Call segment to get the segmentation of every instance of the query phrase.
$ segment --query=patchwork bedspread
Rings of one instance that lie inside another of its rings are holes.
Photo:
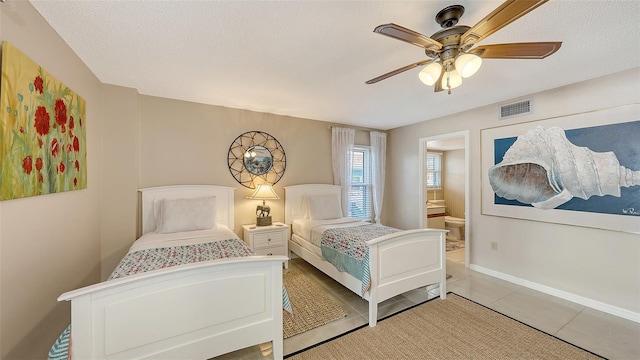
[[[230,239],[219,241],[197,244],[158,248],[153,248],[135,251],[126,255],[107,280],[113,280],[127,276],[154,270],[180,265],[226,258],[248,256],[253,254],[252,250],[240,239]]]
[[[205,243],[138,250],[127,254],[112,273],[107,281],[145,272],[180,265],[226,258],[250,256],[255,253],[241,240],[236,238]],[[68,352],[70,340],[71,326],[68,326],[50,349],[49,360],[57,360],[70,359]],[[291,304],[285,288],[283,287],[282,291],[283,309],[292,313]]]
[[[369,224],[361,226],[333,228],[326,230],[322,233],[321,244],[322,258],[331,263],[340,271],[345,271],[362,282],[362,297],[369,290],[370,284],[369,251],[365,241],[393,233],[401,231],[401,230],[378,224]]]

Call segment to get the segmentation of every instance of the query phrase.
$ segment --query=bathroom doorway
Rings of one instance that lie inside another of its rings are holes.
[[[420,225],[422,228],[443,226],[443,216],[446,220],[446,226],[450,231],[447,243],[449,250],[446,256],[451,260],[465,263],[465,268],[469,266],[471,239],[470,219],[469,190],[470,183],[469,130],[421,138],[419,141],[420,157],[420,189],[419,194],[421,201]],[[435,189],[427,187],[427,178],[431,185],[434,177],[432,173],[428,173],[427,162],[431,171],[433,157],[426,154],[440,155],[441,163],[441,185]],[[464,245],[464,250],[459,248]]]

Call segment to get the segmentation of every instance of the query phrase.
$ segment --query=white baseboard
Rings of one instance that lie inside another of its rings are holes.
[[[519,285],[535,290],[594,309],[635,322],[640,323],[640,314],[591,299],[567,292],[536,283],[510,275],[476,265],[470,263],[469,268],[472,270]]]

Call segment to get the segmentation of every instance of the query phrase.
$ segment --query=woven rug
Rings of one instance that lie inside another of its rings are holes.
[[[372,328],[365,326],[294,354],[285,358],[298,360],[309,359],[543,359],[602,359],[598,356],[457,295],[449,293],[445,301],[437,298],[380,321],[377,326]]]
[[[283,312],[283,335],[285,339],[304,332],[346,316],[347,314],[343,308],[331,299],[325,291],[299,270],[291,270],[283,274],[283,281],[287,290],[293,309],[293,315],[287,312]]]

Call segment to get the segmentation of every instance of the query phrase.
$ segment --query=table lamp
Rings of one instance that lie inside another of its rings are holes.
[[[279,196],[275,192],[271,184],[259,184],[256,188],[252,195],[247,199],[262,200],[262,205],[258,205],[256,211],[256,226],[267,226],[272,224],[272,219],[270,215],[270,207],[266,206],[266,200],[279,199]]]

